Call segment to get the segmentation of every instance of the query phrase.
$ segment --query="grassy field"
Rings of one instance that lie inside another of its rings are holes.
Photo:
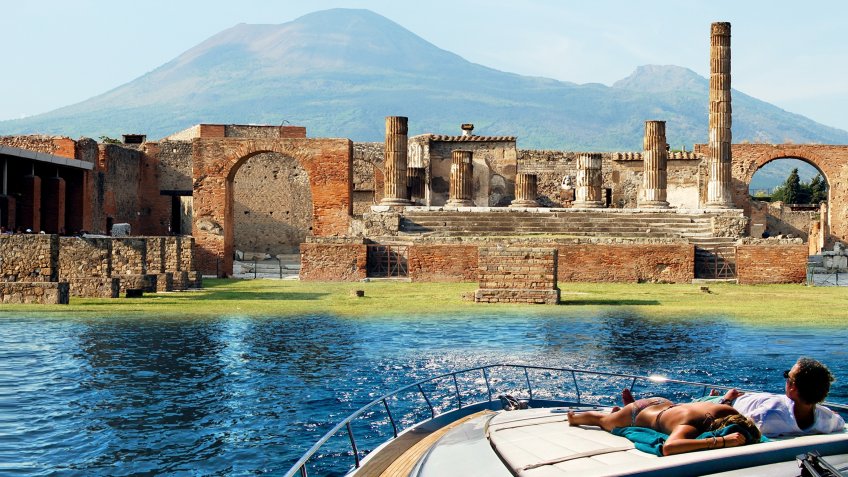
[[[411,283],[405,282],[327,283],[269,280],[206,279],[203,290],[154,294],[135,299],[72,299],[70,305],[60,306],[28,305],[1,305],[0,317],[13,315],[95,317],[123,316],[186,317],[248,316],[281,316],[328,313],[346,316],[397,316],[442,314],[448,316],[475,314],[584,315],[619,311],[633,314],[673,318],[725,317],[754,324],[797,326],[848,326],[848,289],[833,287],[807,287],[799,285],[771,285],[749,286],[717,284],[709,286],[710,293],[701,292],[697,285],[560,283],[562,304],[558,306],[493,304],[477,304],[463,299],[463,294],[471,294],[477,287],[477,283]],[[365,297],[352,297],[351,290],[364,290]]]

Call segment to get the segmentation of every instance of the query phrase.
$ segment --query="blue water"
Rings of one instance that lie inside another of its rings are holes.
[[[744,326],[720,319],[661,320],[627,314],[569,317],[476,316],[459,318],[349,319],[330,316],[306,316],[295,318],[225,318],[200,320],[152,319],[54,319],[0,316],[0,476],[178,475],[280,475],[335,422],[380,394],[418,379],[456,369],[498,362],[585,368],[640,374],[662,374],[673,378],[783,391],[782,371],[789,368],[799,355],[813,356],[827,363],[837,376],[848,376],[848,360],[845,355],[848,329],[768,328]],[[352,461],[344,434],[323,453],[328,458],[310,475],[332,475],[345,470]],[[830,400],[848,403],[848,377],[833,384]],[[355,431],[386,435],[386,429],[365,425]],[[366,449],[380,438],[361,435],[361,445]],[[614,392],[595,397],[613,403]],[[402,417],[406,422],[426,415]]]

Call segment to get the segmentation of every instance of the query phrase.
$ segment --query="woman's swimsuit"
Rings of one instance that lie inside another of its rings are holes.
[[[631,411],[631,426],[635,426],[636,418],[641,411],[648,407],[660,404],[666,404],[664,403],[672,404],[669,408],[675,406],[671,401],[665,398],[659,397],[655,397],[653,398],[643,398],[634,402]],[[659,418],[664,411],[668,409],[668,407],[659,412],[655,421],[655,428],[659,422]]]

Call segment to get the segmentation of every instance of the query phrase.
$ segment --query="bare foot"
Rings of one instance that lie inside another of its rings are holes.
[[[578,424],[574,422],[575,412],[573,411],[568,411],[568,414],[567,412],[569,426],[577,426]]]
[[[716,389],[711,389],[710,393],[708,394],[711,396],[716,396],[720,395],[720,392]]]
[[[635,400],[630,389],[625,387],[622,391],[622,401],[624,405],[627,405],[632,403],[636,401]]]

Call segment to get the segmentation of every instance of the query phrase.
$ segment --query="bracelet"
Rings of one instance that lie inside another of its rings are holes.
[[[725,448],[726,446],[725,436],[721,436],[722,440],[722,448]]]
[[[731,403],[733,401],[729,399],[721,398],[719,402],[720,404],[724,404],[726,405]]]
[[[710,449],[714,449],[715,448],[717,443],[717,439],[716,436],[711,436],[713,437],[712,446],[711,444]]]

